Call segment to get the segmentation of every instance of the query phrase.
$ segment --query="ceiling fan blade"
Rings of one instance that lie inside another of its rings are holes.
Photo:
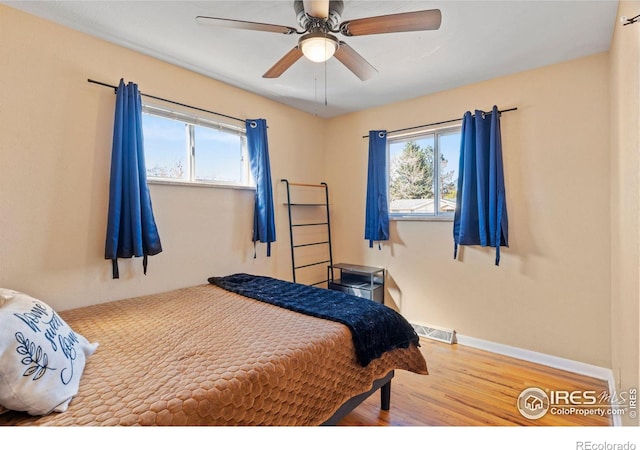
[[[363,81],[365,81],[375,75],[378,71],[350,46],[341,40],[340,45],[334,56],[344,65]]]
[[[326,19],[329,14],[329,0],[303,0],[304,10],[307,14],[313,17],[322,19]]]
[[[291,27],[279,25],[268,24],[238,20],[203,16],[196,16],[196,22],[203,25],[209,25],[237,29],[271,32],[285,34],[291,34],[298,33],[296,29]]]
[[[411,12],[358,19],[343,22],[340,27],[340,32],[346,36],[358,36],[376,34],[413,31],[438,30],[441,23],[441,11],[438,9],[428,10]]]
[[[304,55],[297,45],[286,54],[263,75],[263,78],[276,78],[281,75],[299,59]]]

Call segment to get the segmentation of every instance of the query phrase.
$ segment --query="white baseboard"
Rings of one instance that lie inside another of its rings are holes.
[[[510,357],[527,361],[546,366],[606,381],[608,384],[608,389],[610,393],[616,391],[616,384],[614,375],[611,369],[584,363],[555,356],[515,347],[484,340],[468,336],[462,335],[456,333],[456,343],[463,345]],[[621,417],[618,415],[613,415],[613,422],[614,426],[621,426]]]

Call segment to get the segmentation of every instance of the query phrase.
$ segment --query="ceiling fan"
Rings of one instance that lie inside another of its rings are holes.
[[[303,55],[315,62],[323,62],[334,56],[360,79],[364,81],[373,76],[378,71],[350,46],[333,35],[339,33],[347,37],[387,33],[414,31],[437,30],[441,23],[441,12],[437,9],[419,11],[386,15],[350,20],[341,23],[341,17],[344,5],[342,0],[294,0],[294,8],[298,24],[304,30],[300,31],[293,27],[197,15],[196,20],[200,24],[239,29],[301,35],[296,46],[292,49],[263,74],[263,78],[278,78]]]

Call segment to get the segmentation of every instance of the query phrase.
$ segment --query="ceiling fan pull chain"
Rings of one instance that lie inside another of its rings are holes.
[[[327,62],[325,59],[324,66],[324,89],[325,97],[324,102],[326,108],[328,106],[327,89]]]
[[[314,101],[315,115],[318,116],[318,104],[317,85],[317,74],[315,74],[314,77]]]

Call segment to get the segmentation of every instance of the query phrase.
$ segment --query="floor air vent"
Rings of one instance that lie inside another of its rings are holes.
[[[416,332],[419,336],[451,344],[453,343],[455,331],[453,330],[438,327],[423,325],[411,324]]]

